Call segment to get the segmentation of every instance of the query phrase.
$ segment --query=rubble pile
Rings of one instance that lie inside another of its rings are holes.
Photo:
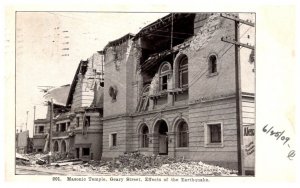
[[[50,164],[36,165],[38,163],[28,162],[34,158],[28,159],[27,163],[31,163],[30,166],[39,166],[43,168],[58,170],[62,170],[69,173],[76,172],[97,175],[101,174],[102,175],[149,175],[156,176],[154,175],[185,176],[201,176],[205,175],[212,176],[237,176],[237,170],[232,170],[217,166],[206,164],[202,162],[198,162],[188,161],[183,158],[170,158],[167,156],[151,155],[153,156],[146,156],[138,152],[132,152],[121,155],[117,158],[110,161],[91,161],[83,163],[82,161],[77,159],[65,160],[54,162]],[[26,161],[26,157],[25,159],[20,159],[18,160]],[[19,165],[22,165],[21,161]]]
[[[113,161],[109,162],[108,163],[109,170],[114,171],[117,167],[117,169],[122,170],[127,167],[129,170],[135,170],[146,169],[150,168],[159,167],[164,164],[168,164],[172,163],[176,160],[171,158],[167,156],[151,155],[153,156],[145,156],[138,152],[133,152],[131,153],[127,153],[123,155],[120,155],[118,159],[114,159]]]
[[[19,165],[24,165],[22,166],[26,165],[27,166],[37,164],[41,165],[46,163],[48,159],[48,155],[46,154],[39,154],[41,153],[35,154],[22,154],[16,153],[16,164]]]

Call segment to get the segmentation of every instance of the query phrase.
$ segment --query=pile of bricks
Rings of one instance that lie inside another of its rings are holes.
[[[122,155],[117,159],[112,160],[105,163],[103,162],[94,165],[90,164],[84,171],[92,173],[100,174],[121,175],[177,175],[200,176],[206,175],[219,176],[235,176],[237,173],[237,171],[223,168],[218,166],[210,165],[200,162],[193,162],[185,160],[182,158],[176,159],[170,158],[167,156],[156,156],[158,155],[146,156],[141,154],[137,152],[133,152]],[[84,169],[80,168],[78,169],[81,171]]]

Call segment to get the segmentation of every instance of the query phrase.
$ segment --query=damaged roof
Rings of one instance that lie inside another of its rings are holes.
[[[109,43],[105,46],[103,51],[104,51],[108,48],[112,46],[116,46],[124,42],[125,41],[130,39],[134,37],[135,35],[131,33],[129,33],[115,40],[108,42]]]
[[[81,67],[82,66],[86,66],[87,68],[88,61],[80,61],[80,62],[77,69],[75,74],[69,91],[68,94],[66,102],[66,106],[68,107],[72,105],[74,92],[75,92],[76,86],[78,82],[78,76],[79,72],[82,72]],[[98,107],[102,108],[103,106],[103,88],[99,85],[95,84],[94,89],[95,94],[94,95],[94,99],[92,105],[92,107]],[[97,87],[99,88],[96,88]]]
[[[54,88],[53,88],[47,91],[47,92],[44,96],[44,97],[48,103],[49,102],[51,101],[51,97],[53,99],[53,103],[57,105],[64,106],[66,106],[67,98],[68,98],[68,94],[70,90],[70,84],[69,84],[58,87]]]
[[[80,61],[79,65],[78,66],[75,74],[71,85],[70,90],[68,93],[67,101],[66,102],[66,106],[71,106],[73,98],[73,94],[74,94],[78,79],[78,75],[80,70],[81,64],[82,66],[83,61]]]
[[[171,13],[167,15],[146,26],[139,31],[135,36],[134,39],[136,39],[144,35],[146,35],[154,31],[159,28],[169,25],[173,18],[174,23],[175,22],[182,18],[188,17],[192,15],[195,15],[195,13]]]

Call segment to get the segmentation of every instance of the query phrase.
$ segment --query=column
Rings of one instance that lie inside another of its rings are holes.
[[[172,158],[175,158],[176,154],[175,156],[176,152],[175,149],[176,145],[176,141],[175,132],[169,132],[167,133],[168,137],[168,156]]]

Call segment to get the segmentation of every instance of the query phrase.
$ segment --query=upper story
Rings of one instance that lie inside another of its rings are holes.
[[[225,18],[216,13],[199,13],[195,14],[191,13],[172,13],[143,28],[137,35],[129,34],[109,43],[104,49],[105,61],[104,65],[106,72],[104,92],[104,117],[118,116],[125,114],[129,114],[142,113],[153,110],[160,110],[180,106],[187,106],[198,101],[216,100],[223,97],[231,96],[235,94],[235,50],[234,45],[221,41],[222,36],[234,39],[235,35],[235,25],[234,21]],[[250,63],[251,53],[241,58],[241,64],[247,64],[242,69],[242,74],[247,74],[248,79],[246,84],[242,84],[242,91],[254,93],[254,64],[252,60]],[[248,33],[246,29],[241,35],[253,38],[255,33]]]
[[[85,108],[98,108],[103,109],[103,97],[102,92],[103,94],[104,76],[104,67],[103,65],[104,57],[102,52],[97,52],[90,57],[86,60],[81,60],[79,64],[73,79],[70,90],[67,100],[66,105],[71,110],[69,111],[74,112],[79,111]]]
[[[45,118],[43,119],[38,119],[34,120],[34,136],[42,136],[49,133],[50,126],[51,106],[50,108],[51,102],[51,98],[53,102],[53,111],[52,116],[54,120],[59,114],[69,111],[69,110],[66,106],[66,102],[70,88],[70,85],[64,85],[62,86],[53,88],[48,90],[44,96],[47,106],[47,113]]]

